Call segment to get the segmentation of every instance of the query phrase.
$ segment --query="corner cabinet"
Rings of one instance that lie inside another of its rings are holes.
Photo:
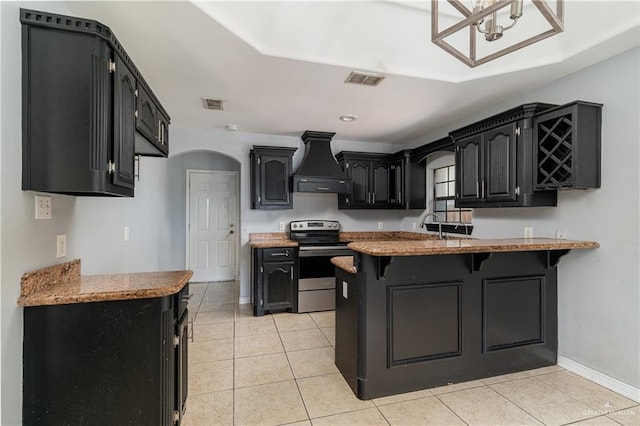
[[[292,157],[297,148],[293,148],[262,146],[254,146],[250,153],[251,191],[251,209],[293,209],[291,182],[292,168]]]
[[[168,153],[168,131],[169,117],[120,43],[108,27],[96,21],[24,9],[20,9],[20,20],[22,24],[23,164],[22,189],[73,195],[108,196],[134,196],[134,158],[135,154],[166,157]]]
[[[298,312],[298,250],[295,246],[285,248],[252,248],[253,282],[253,308],[255,317],[276,311]]]
[[[187,394],[188,310],[186,306],[188,298],[188,283],[181,291],[173,295],[153,298],[29,307],[24,308],[23,424],[27,425],[44,424],[102,424],[107,425],[144,424],[169,426],[179,424],[184,413]]]
[[[336,157],[339,163],[346,172],[348,177],[352,179],[351,192],[347,194],[338,194],[338,208],[391,208],[392,204],[391,171],[392,162],[388,154],[384,154],[357,152],[341,152]]]
[[[504,207],[553,206],[557,205],[557,193],[553,191],[536,191],[534,187],[533,135],[532,123],[536,113],[553,107],[553,105],[536,103],[521,106],[451,133],[450,135],[455,142],[456,182],[456,207]]]

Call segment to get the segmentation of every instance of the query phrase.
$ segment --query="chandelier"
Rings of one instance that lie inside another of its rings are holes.
[[[548,3],[553,0],[530,0],[535,7],[530,11],[532,15],[537,10],[551,27],[522,40],[514,39],[505,47],[481,57],[477,56],[478,48],[478,37],[490,43],[500,40],[506,42],[509,36],[502,37],[506,31],[511,29],[520,21],[528,18],[523,18],[523,0],[474,0],[471,9],[460,0],[446,0],[454,9],[462,15],[460,21],[440,31],[438,27],[439,17],[439,0],[432,0],[431,14],[432,26],[432,42],[469,66],[474,67],[485,63],[557,34],[563,31],[563,0],[555,0],[556,5],[555,12]],[[464,53],[447,40],[467,27],[469,31],[469,45],[468,54]],[[510,8],[505,15],[506,8]]]

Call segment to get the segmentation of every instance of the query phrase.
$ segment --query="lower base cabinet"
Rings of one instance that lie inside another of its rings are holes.
[[[286,247],[288,248],[252,248],[252,270],[253,305],[254,317],[277,311],[298,312],[298,248]]]
[[[23,425],[57,424],[62,425],[179,425],[184,412],[187,393],[187,325],[188,311],[180,301],[188,292],[188,284],[178,294],[157,298],[30,307],[24,309]]]

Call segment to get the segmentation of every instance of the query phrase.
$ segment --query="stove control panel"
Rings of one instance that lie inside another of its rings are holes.
[[[294,221],[290,222],[290,230],[295,231],[302,231],[325,230],[332,230],[339,231],[340,227],[340,223],[338,221],[316,220],[306,220],[304,221]]]

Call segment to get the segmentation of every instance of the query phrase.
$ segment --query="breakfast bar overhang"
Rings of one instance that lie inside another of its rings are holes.
[[[557,362],[557,263],[571,249],[597,248],[598,243],[538,238],[533,239],[479,240],[378,241],[353,242],[349,246],[354,252],[354,257],[333,258],[336,269],[336,331],[335,364],[359,399],[369,399],[552,365]]]

